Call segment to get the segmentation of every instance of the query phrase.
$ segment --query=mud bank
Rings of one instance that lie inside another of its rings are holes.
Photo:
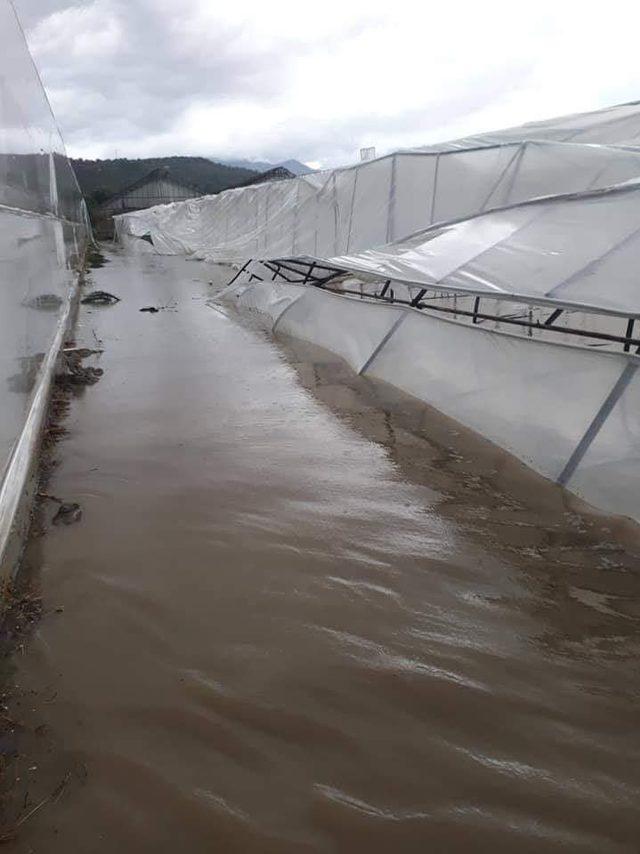
[[[328,353],[270,336],[211,299],[231,273],[181,258],[115,256],[94,274],[95,287],[120,296],[115,306],[83,306],[77,344],[101,348],[102,381],[73,400],[48,490],[83,507],[80,523],[52,527],[30,545],[27,559],[41,586],[44,614],[33,637],[15,661],[15,689],[33,717],[19,746],[29,809],[47,799],[7,851],[173,852],[178,848],[251,852],[527,852],[633,852],[640,832],[636,668],[640,625],[638,559],[634,542],[604,519],[589,516],[508,456],[381,383],[358,377]]]

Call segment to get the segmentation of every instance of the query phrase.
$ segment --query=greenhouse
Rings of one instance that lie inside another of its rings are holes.
[[[278,331],[311,341],[342,355],[354,370],[392,383],[504,447],[546,477],[564,485],[598,508],[640,519],[638,447],[640,440],[637,317],[640,311],[636,274],[640,257],[640,149],[633,146],[640,133],[640,107],[630,104],[389,155],[363,164],[155,208],[117,219],[118,238],[131,251],[178,254],[235,265],[239,270],[223,297],[267,314]]]
[[[0,0],[0,606],[2,627],[0,840],[13,852],[320,854],[480,854],[486,852],[614,854],[639,850],[637,655],[640,624],[640,101],[487,132],[492,125],[638,96],[631,24],[587,10],[577,18],[556,5],[436,14],[396,5],[336,4],[313,18],[264,5],[97,0]],[[621,61],[593,62],[607,40]]]
[[[65,147],[12,6],[0,2],[0,78],[2,98],[0,104],[0,235],[2,270],[0,277],[0,316],[3,324],[0,339],[0,378],[4,386],[0,408],[0,557],[16,527],[17,513],[27,480],[45,413],[55,361],[71,319],[73,303],[77,290],[77,267],[90,232],[85,203],[65,151]]]

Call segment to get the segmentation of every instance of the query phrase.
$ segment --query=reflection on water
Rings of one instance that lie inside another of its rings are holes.
[[[494,554],[499,554],[522,573],[522,580],[536,594],[536,609],[553,619],[553,611],[560,603],[564,620],[555,640],[546,628],[541,641],[573,655],[582,638],[592,654],[597,632],[602,654],[632,656],[637,652],[640,606],[637,598],[640,543],[636,526],[623,520],[591,514],[576,498],[536,475],[498,449],[438,413],[381,382],[355,375],[348,367],[328,353],[303,342],[282,338],[280,343],[297,372],[302,384],[363,436],[385,447],[404,478],[427,485],[439,491],[438,511]]]
[[[82,524],[52,531],[31,547],[30,564],[41,576],[48,613],[17,670],[29,733],[46,724],[46,737],[26,737],[30,804],[70,775],[65,793],[26,827],[16,851],[125,851],[366,852],[631,852],[637,850],[639,785],[637,720],[638,582],[635,534],[620,523],[590,516],[563,492],[536,477],[497,449],[389,388],[355,376],[329,356],[291,341],[274,342],[253,322],[209,309],[212,278],[221,283],[229,272],[162,257],[120,258],[94,273],[94,285],[126,297],[109,310],[83,309],[81,334],[104,341],[103,380],[75,403],[51,491],[84,507]],[[138,308],[176,300],[176,310],[149,317]]]
[[[71,256],[73,252],[73,227],[48,219],[0,209],[0,473],[4,468],[10,452],[21,430],[43,353],[48,351],[54,338],[73,283],[73,274],[64,261],[59,265],[57,253],[58,238],[61,234]]]

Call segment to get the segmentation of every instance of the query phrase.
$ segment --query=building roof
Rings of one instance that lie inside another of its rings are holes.
[[[299,177],[284,166],[277,166],[251,178],[239,186],[244,187],[279,180],[285,180]]]
[[[203,191],[196,186],[175,177],[171,173],[168,167],[158,167],[131,184],[121,189],[107,198],[98,206],[98,210],[110,207],[116,199],[120,198],[156,180],[163,179],[169,180],[173,183],[187,190],[195,196],[199,196],[204,195]]]

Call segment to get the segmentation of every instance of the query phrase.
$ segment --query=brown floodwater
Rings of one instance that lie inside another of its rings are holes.
[[[14,811],[26,818],[9,850],[39,854],[129,852],[366,852],[370,854],[425,852],[638,852],[640,835],[639,594],[638,539],[634,527],[595,515],[491,445],[384,385],[356,377],[334,356],[290,340],[274,341],[255,319],[241,317],[211,299],[231,271],[177,258],[112,256],[91,283],[123,298],[115,307],[82,308],[77,341],[105,348],[93,363],[106,371],[100,383],[74,398],[48,492],[84,507],[81,523],[48,529],[29,546],[25,567],[42,587],[45,615],[15,663],[13,714],[22,720]],[[138,311],[149,304],[164,308],[157,315]]]

